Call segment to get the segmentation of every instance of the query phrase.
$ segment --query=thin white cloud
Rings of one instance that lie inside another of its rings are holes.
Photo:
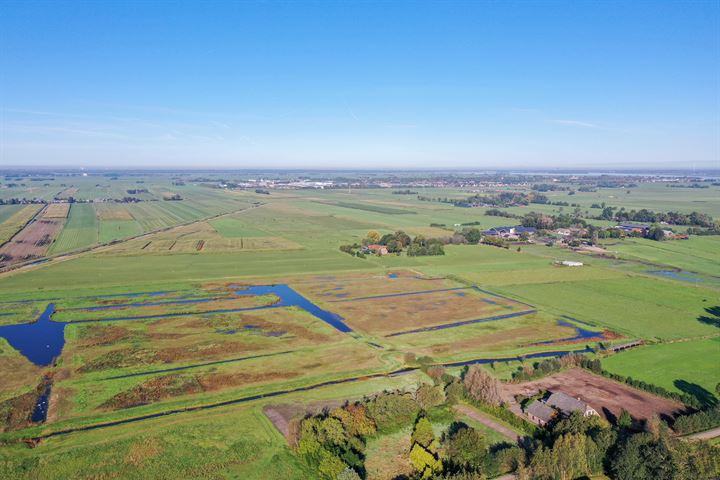
[[[586,128],[599,128],[598,125],[591,123],[582,121],[572,120],[568,120],[560,119],[553,122],[561,125],[577,127]]]

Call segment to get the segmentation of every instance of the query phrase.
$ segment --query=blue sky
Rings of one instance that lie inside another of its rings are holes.
[[[6,0],[0,12],[0,165],[114,167],[472,168],[552,168],[720,167],[720,2],[604,1],[538,2],[153,2],[41,2]]]

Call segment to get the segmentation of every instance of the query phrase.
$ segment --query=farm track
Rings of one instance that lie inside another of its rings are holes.
[[[503,435],[509,440],[513,442],[519,442],[522,437],[518,433],[494,420],[493,418],[468,405],[457,405],[453,408],[459,412],[466,415],[472,419]]]
[[[102,251],[107,248],[133,240],[151,237],[153,235],[171,230],[180,227],[186,226],[240,213],[267,205],[269,203],[262,203],[262,204],[251,206],[228,212],[201,218],[194,220],[150,231],[137,235],[119,240],[115,240],[107,243],[99,244],[68,252],[47,256],[40,259],[36,259],[0,268],[0,278],[16,273],[20,270],[36,267],[42,264],[46,264],[52,261],[64,261],[76,258],[80,256],[98,251]],[[45,209],[43,208],[22,229],[18,231],[18,235]]]
[[[683,438],[694,440],[709,440],[720,436],[720,427],[713,429],[689,435]]]

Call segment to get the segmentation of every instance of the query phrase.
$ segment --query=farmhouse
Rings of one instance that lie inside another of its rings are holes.
[[[483,232],[484,235],[495,236],[500,236],[501,238],[512,239],[517,239],[521,234],[533,235],[536,233],[536,229],[533,227],[527,227],[518,225],[518,226],[495,227],[490,229]]]
[[[368,251],[382,256],[388,254],[388,251],[386,246],[377,244],[371,244],[366,246],[366,247]]]
[[[549,422],[556,415],[556,411],[541,401],[535,401],[527,408],[526,412],[531,421],[541,426],[543,426]]]
[[[627,233],[633,233],[645,235],[649,229],[649,226],[641,224],[623,223],[616,226],[615,228],[619,229]]]
[[[575,398],[562,392],[553,392],[545,402],[548,406],[552,407],[559,411],[565,415],[569,415],[576,411],[581,412],[583,416],[588,417],[594,415],[598,415],[597,411],[591,407],[585,402],[577,398]]]

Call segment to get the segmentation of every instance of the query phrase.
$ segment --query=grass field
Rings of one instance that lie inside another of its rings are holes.
[[[210,225],[222,236],[228,238],[255,237],[260,237],[269,236],[267,232],[262,231],[256,228],[250,227],[239,219],[230,217],[223,217],[225,218],[216,219],[209,221]]]
[[[95,212],[94,205],[75,203],[71,207],[65,226],[51,248],[49,253],[58,253],[67,251],[92,245],[98,242],[98,223]]]
[[[718,396],[715,389],[720,381],[720,374],[717,360],[720,355],[720,336],[709,339],[647,346],[610,356],[602,361],[603,367],[608,371],[661,386],[671,391],[694,394],[696,390],[694,385],[703,389],[711,395]]]
[[[718,292],[708,288],[679,285],[637,276],[629,278],[587,281],[517,285],[503,287],[502,291],[525,301],[551,305],[553,309],[584,320],[607,326],[635,337],[665,339],[672,339],[713,334],[716,329],[696,320],[704,314],[704,308],[717,302]]]
[[[616,242],[608,246],[609,250],[618,252],[622,257],[636,259],[654,264],[659,264],[693,272],[698,272],[720,278],[720,257],[717,253],[720,249],[720,237],[713,236],[693,237],[689,240],[660,242],[644,239],[628,239],[620,243]],[[646,270],[656,269],[651,265],[647,265]]]

